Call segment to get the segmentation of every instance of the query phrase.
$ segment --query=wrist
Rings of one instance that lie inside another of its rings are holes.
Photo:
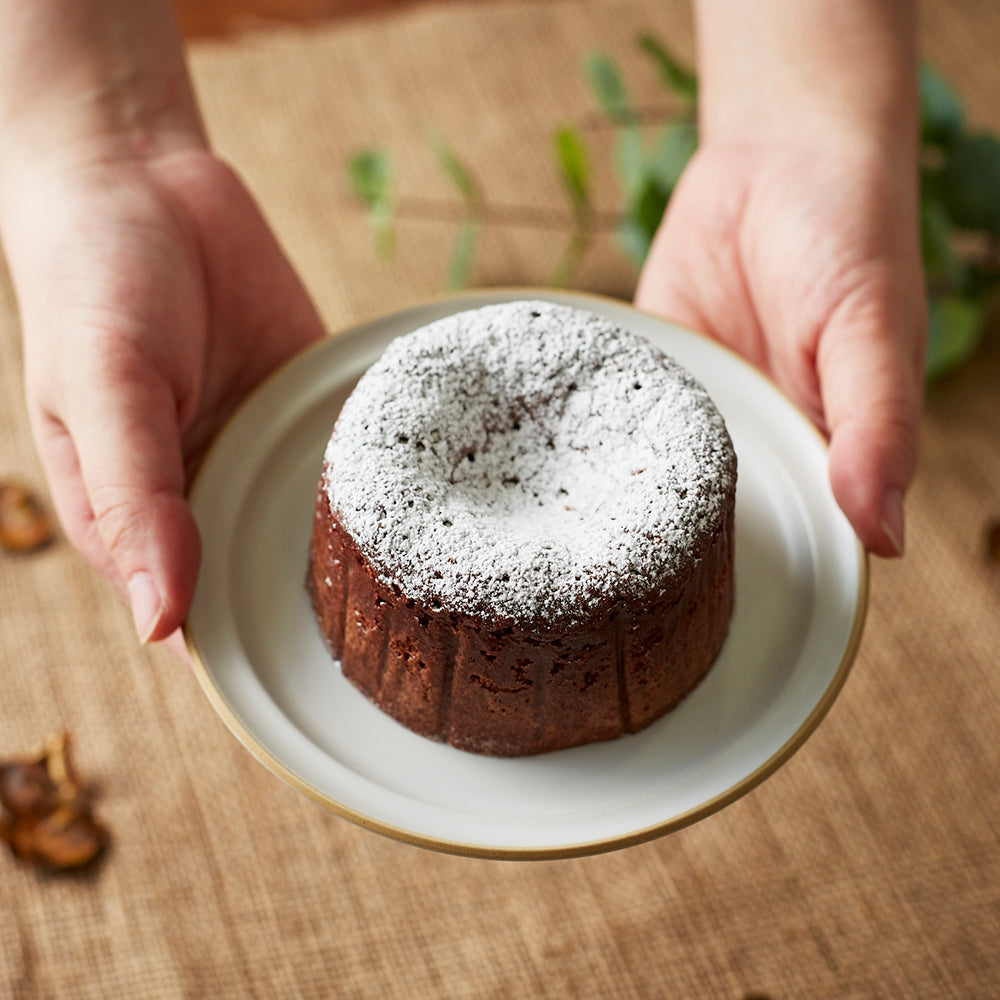
[[[918,123],[916,13],[910,0],[844,0],[835,4],[820,0],[701,0],[697,5],[699,60],[701,72],[700,125],[703,142],[731,145],[825,141],[832,135],[848,138],[859,147],[874,143],[888,156],[912,161],[917,146]]]
[[[185,60],[182,42],[169,0],[34,0],[0,0],[0,19],[6,25],[0,47],[0,180],[36,165],[62,161],[86,165],[108,159],[141,158],[206,143]]]

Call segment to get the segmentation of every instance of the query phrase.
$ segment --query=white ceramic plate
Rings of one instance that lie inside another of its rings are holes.
[[[636,843],[684,826],[734,801],[785,762],[820,722],[845,680],[859,642],[867,598],[867,558],[829,491],[824,442],[806,418],[754,369],[724,347],[616,301],[577,293],[516,289],[470,293],[431,302],[370,322],[314,347],[279,371],[250,397],[214,445],[191,491],[191,502],[204,543],[203,567],[185,633],[203,688],[231,730],[267,767],[315,800],[350,820],[401,840],[455,853],[497,857],[549,857],[586,854]],[[641,733],[614,741],[526,758],[498,759],[469,754],[415,735],[376,709],[343,678],[320,639],[304,586],[312,512],[324,448],[340,407],[358,378],[394,337],[454,311],[504,300],[539,297],[600,312],[646,336],[682,362],[705,384],[727,421],[739,460],[736,518],[736,611],[725,649],[705,680],[680,707]]]

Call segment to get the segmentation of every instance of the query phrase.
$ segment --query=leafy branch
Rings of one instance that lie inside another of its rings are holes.
[[[593,216],[590,193],[590,163],[586,148],[578,132],[568,127],[559,128],[553,137],[557,159],[561,169],[561,175],[572,206],[574,223],[570,238],[550,278],[550,284],[557,287],[565,287],[569,285],[589,245]]]
[[[644,261],[677,181],[697,147],[698,141],[694,103],[698,87],[693,73],[683,67],[650,35],[642,35],[639,40],[640,49],[653,57],[664,81],[681,103],[680,112],[654,137],[651,146],[645,142],[638,115],[630,99],[616,63],[604,54],[592,53],[585,59],[585,70],[595,97],[609,119],[619,127],[619,134],[615,148],[615,165],[626,208],[618,227],[621,246],[638,269]]]
[[[970,358],[982,339],[987,317],[1000,287],[1000,139],[992,134],[967,130],[963,106],[956,92],[936,70],[925,64],[920,70],[921,124],[921,184],[920,217],[922,252],[928,288],[929,339],[928,344],[928,378],[932,378],[954,370]]]
[[[454,243],[448,275],[447,290],[452,291],[467,287],[471,273],[475,250],[478,241],[483,200],[478,186],[467,167],[442,137],[436,135],[432,141],[433,152],[441,167],[457,189],[463,205],[461,223]]]
[[[920,225],[923,260],[927,277],[929,322],[928,379],[934,379],[963,365],[978,347],[1000,286],[1000,140],[994,134],[967,130],[964,108],[958,94],[936,70],[925,64],[920,68],[921,159]],[[698,146],[697,116],[698,82],[695,72],[683,65],[653,35],[641,34],[636,41],[639,51],[652,61],[672,103],[668,111],[656,113],[655,130],[649,129],[650,115],[633,104],[619,66],[609,55],[593,52],[584,57],[583,73],[605,120],[615,129],[614,166],[623,208],[611,221],[593,208],[590,156],[579,128],[563,124],[552,133],[555,164],[568,200],[568,240],[548,281],[555,286],[569,286],[587,252],[594,232],[616,228],[622,249],[637,268],[642,265],[678,181]],[[468,282],[483,221],[504,224],[505,213],[491,211],[470,170],[442,138],[431,140],[434,156],[458,192],[462,204],[447,280],[449,290],[464,287]],[[391,161],[385,150],[372,149],[359,152],[349,162],[352,190],[368,210],[378,258],[391,258],[395,247],[394,221],[399,209]]]
[[[350,182],[353,193],[368,209],[370,223],[373,234],[376,256],[384,260],[392,257],[395,249],[395,225],[396,205],[393,164],[388,154],[379,149],[368,149],[355,154],[349,161]]]

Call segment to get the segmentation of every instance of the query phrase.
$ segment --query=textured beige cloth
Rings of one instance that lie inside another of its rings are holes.
[[[830,715],[798,754],[765,784],[719,814],[672,836],[609,855],[559,862],[494,862],[439,855],[382,838],[329,814],[273,777],[225,730],[192,677],[165,652],[138,647],[127,610],[64,541],[33,558],[0,557],[0,757],[26,750],[59,726],[74,731],[80,767],[100,784],[100,812],[114,831],[114,847],[96,873],[69,879],[39,877],[0,853],[0,997],[43,998],[505,998],[983,998],[1000,996],[1000,568],[984,559],[983,526],[1000,512],[1000,346],[995,339],[979,361],[930,394],[919,476],[909,504],[909,552],[903,563],[874,563],[869,621],[857,664]],[[616,209],[608,133],[597,126],[580,70],[582,53],[598,47],[621,57],[637,104],[657,107],[664,98],[651,66],[633,54],[636,29],[652,28],[683,54],[692,51],[689,11],[679,3],[554,1],[430,4],[375,19],[304,29],[272,30],[193,46],[192,64],[212,137],[257,195],[333,329],[430,296],[443,288],[458,204],[426,141],[437,131],[471,164],[492,206],[473,280],[478,284],[544,283],[565,241],[565,198],[552,165],[550,132],[563,120],[588,127],[604,211]],[[925,47],[968,96],[973,118],[1000,130],[1000,17],[990,3],[926,4]],[[403,210],[395,263],[374,260],[366,222],[349,195],[343,163],[351,151],[370,142],[387,145],[398,159]],[[0,276],[0,471],[45,489],[24,413],[15,305],[8,280]],[[575,282],[580,287],[628,297],[635,277],[609,235],[596,239]]]

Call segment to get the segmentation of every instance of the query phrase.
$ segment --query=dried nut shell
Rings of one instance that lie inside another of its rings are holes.
[[[0,818],[0,840],[6,841],[17,858],[29,864],[55,870],[75,869],[93,862],[104,850],[110,840],[108,831],[94,816],[89,793],[75,773],[70,756],[68,734],[61,733],[51,738],[35,758],[0,764],[0,804],[4,808]]]
[[[108,844],[108,831],[88,812],[78,812],[69,804],[58,808],[31,828],[21,824],[10,843],[15,853],[21,860],[43,867],[65,870],[79,868],[93,861]]]
[[[11,552],[28,552],[41,548],[53,539],[53,530],[51,522],[38,500],[29,490],[17,483],[0,484],[0,546]]]
[[[50,778],[44,762],[40,761],[0,764],[0,804],[17,819],[39,819],[52,812],[59,803],[59,792]]]
[[[988,559],[997,564],[1000,564],[1000,518],[987,524],[985,535],[987,555]]]

